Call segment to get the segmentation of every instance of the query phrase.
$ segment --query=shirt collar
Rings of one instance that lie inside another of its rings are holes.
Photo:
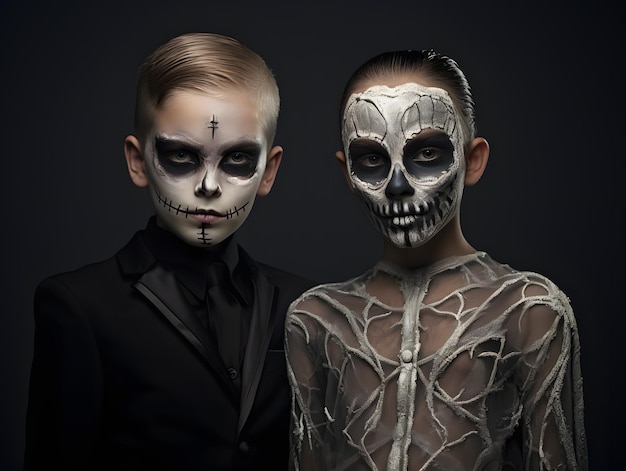
[[[182,283],[199,299],[204,299],[207,283],[207,265],[220,260],[226,264],[230,278],[230,284],[236,293],[245,304],[249,303],[252,291],[249,272],[239,256],[239,248],[234,234],[217,246],[208,250],[198,247],[194,247],[184,242],[172,233],[156,225],[156,219],[154,215],[149,221],[144,234],[144,239],[150,250],[158,260],[174,272],[177,279]]]

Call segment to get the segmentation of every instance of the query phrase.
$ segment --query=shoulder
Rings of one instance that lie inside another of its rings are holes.
[[[98,283],[106,273],[118,272],[115,257],[111,257],[104,260],[90,263],[75,269],[50,275],[40,281],[36,291],[47,289],[63,289],[63,287],[69,289],[73,286],[85,286]]]
[[[508,313],[509,318],[512,322],[513,330],[535,340],[558,328],[569,330],[576,330],[576,323],[569,297],[560,289],[558,285],[545,275],[532,271],[519,270],[507,265],[488,259],[492,275],[491,282],[494,295],[490,301],[490,305],[499,306],[499,310]]]
[[[329,296],[333,296],[333,294],[342,292],[347,287],[348,283],[346,282],[337,282],[333,283],[323,283],[312,285],[305,291],[302,294],[297,301],[300,304],[308,302],[312,300],[321,300],[325,299]]]
[[[568,299],[564,292],[550,279],[544,275],[533,271],[525,270],[520,270],[507,264],[501,263],[494,260],[486,254],[482,254],[479,259],[483,268],[480,272],[470,269],[474,273],[478,273],[477,277],[487,284],[490,284],[496,287],[501,286],[503,290],[516,292],[522,298],[528,298],[547,301],[553,299],[562,302],[568,303]]]
[[[116,253],[106,258],[86,264],[77,268],[50,275],[40,281],[36,289],[36,297],[49,293],[74,292],[78,295],[84,293],[87,297],[106,291],[108,286],[122,283],[127,284],[133,281],[143,272],[145,268],[153,263],[154,259],[147,255],[147,250],[141,242],[140,233],[138,231],[127,244]]]
[[[371,270],[362,275],[345,281],[324,283],[313,286],[308,289],[292,302],[288,310],[288,322],[299,323],[303,321],[323,325],[332,330],[338,323],[343,324],[347,317],[352,317],[351,310],[359,310],[363,308],[362,304],[364,288],[362,283],[369,277]]]
[[[39,328],[44,325],[86,325],[90,313],[110,303],[113,297],[112,293],[119,291],[110,280],[119,279],[116,260],[112,257],[102,261],[91,263],[74,270],[58,273],[44,278],[36,287],[33,298],[34,315]]]

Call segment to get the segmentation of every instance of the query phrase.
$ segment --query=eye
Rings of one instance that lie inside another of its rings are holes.
[[[174,149],[164,152],[158,152],[158,160],[165,171],[173,175],[178,176],[185,175],[194,172],[199,165],[200,158],[196,152],[185,149]]]
[[[167,161],[173,165],[196,165],[198,160],[196,155],[189,152],[185,150],[181,150],[176,152],[171,153],[165,156]]]
[[[234,152],[228,155],[223,159],[229,163],[236,165],[240,165],[245,163],[249,161],[251,158],[248,154],[241,152]]]
[[[433,135],[422,138],[417,138],[410,141],[405,145],[403,160],[406,168],[410,174],[417,178],[435,176],[448,169],[454,163],[454,148],[448,136],[443,133],[438,133]]]
[[[443,153],[441,149],[434,147],[426,147],[428,148],[423,148],[419,150],[416,154],[412,156],[413,161],[417,163],[426,164],[433,162],[437,160],[442,157]]]
[[[158,164],[163,171],[175,177],[184,177],[194,172],[199,167],[202,160],[200,156],[201,149],[189,143],[186,139],[180,138],[170,138],[166,136],[156,135],[154,142],[154,147]]]
[[[240,177],[249,177],[253,175],[256,169],[258,160],[258,156],[249,154],[248,152],[236,151],[227,154],[223,157],[220,163],[220,166],[223,171],[230,175]]]
[[[388,175],[391,164],[387,151],[378,142],[367,139],[358,139],[349,144],[349,157],[351,165],[351,170],[354,175],[361,180],[372,183],[381,181]]]
[[[384,165],[384,157],[377,154],[372,153],[368,154],[355,158],[354,161],[355,165],[372,168],[377,167]]]

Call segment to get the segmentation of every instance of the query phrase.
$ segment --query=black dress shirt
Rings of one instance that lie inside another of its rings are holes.
[[[224,348],[237,349],[239,359],[236,365],[223,363],[235,385],[240,386],[240,370],[249,331],[254,295],[254,288],[248,267],[240,260],[238,246],[234,234],[217,246],[208,248],[194,247],[184,242],[173,234],[159,227],[154,217],[149,221],[144,235],[146,244],[157,260],[173,272],[187,300],[202,323],[211,334],[218,352]],[[208,312],[207,290],[209,286],[209,266],[216,263],[223,263],[226,267],[226,278],[220,287],[229,291],[228,295],[236,302],[230,304],[228,309],[215,309],[215,312]],[[240,316],[239,328],[235,328],[225,321],[224,316]],[[237,329],[238,333],[227,329]]]

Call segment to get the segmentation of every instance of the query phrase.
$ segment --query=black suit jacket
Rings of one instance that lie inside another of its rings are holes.
[[[27,420],[25,469],[138,470],[183,470],[286,469],[289,434],[290,393],[286,373],[283,338],[285,312],[290,302],[313,283],[307,280],[256,262],[240,249],[240,256],[249,266],[255,286],[254,311],[241,375],[242,391],[238,393],[221,362],[215,345],[187,304],[172,274],[155,259],[138,233],[115,257],[74,271],[49,277],[38,286],[35,296],[35,346]]]

